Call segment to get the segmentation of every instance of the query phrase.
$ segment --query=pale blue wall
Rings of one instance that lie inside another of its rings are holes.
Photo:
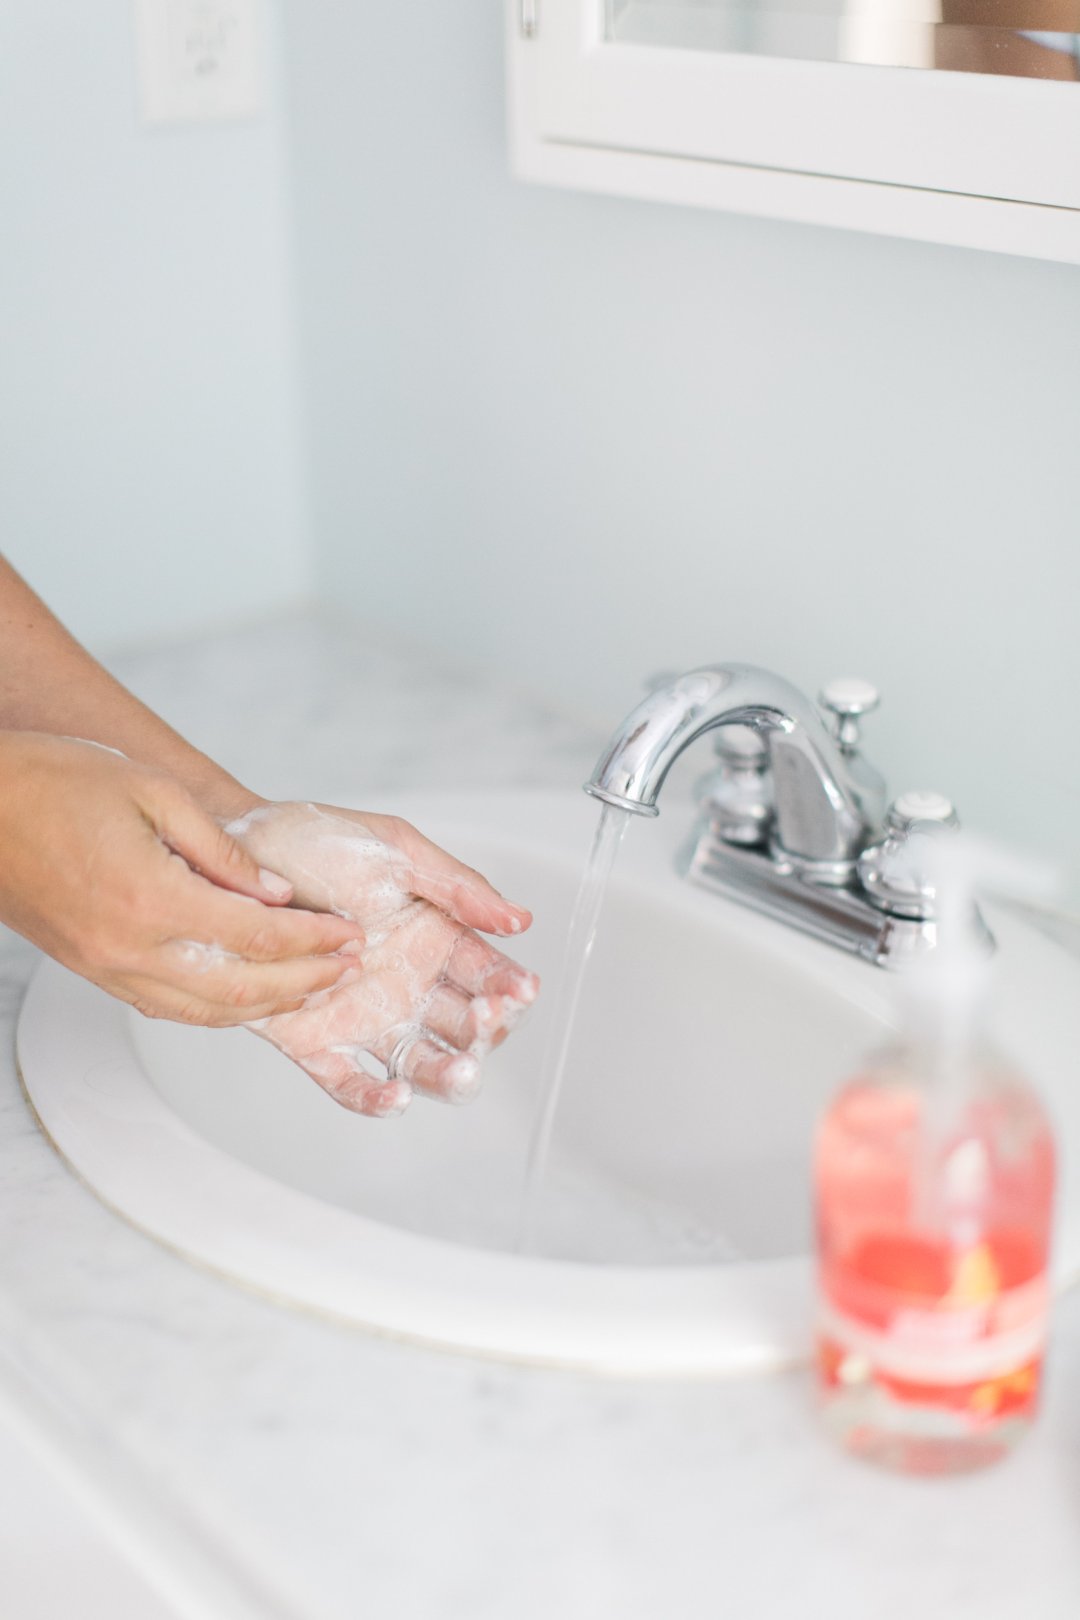
[[[642,671],[732,655],[771,664],[811,687],[832,671],[866,671],[887,691],[873,746],[895,783],[943,785],[973,820],[1071,852],[1080,762],[1062,706],[1080,690],[1075,450],[1080,438],[1080,270],[858,235],[524,187],[506,177],[498,6],[285,0],[285,53],[279,54],[277,3],[265,7],[272,61],[267,112],[251,124],[147,130],[137,118],[128,0],[0,0],[0,544],[95,647],[148,639],[274,609],[304,593],[313,554],[323,598],[357,619],[468,658],[610,719],[629,702]]]
[[[274,8],[267,13],[271,66],[266,114],[246,124],[149,128],[137,115],[132,0],[0,0],[0,546],[95,647],[141,640],[272,610],[308,588],[291,341],[282,130]]]
[[[645,670],[735,656],[769,664],[812,688],[833,672],[865,672],[887,693],[871,746],[897,786],[940,785],[983,825],[1072,851],[1080,754],[1062,708],[1080,692],[1077,446],[1080,442],[1080,269],[869,236],[521,186],[506,176],[499,7],[404,0],[374,7],[286,0],[306,401],[315,533],[324,592],[354,613],[616,718]]]

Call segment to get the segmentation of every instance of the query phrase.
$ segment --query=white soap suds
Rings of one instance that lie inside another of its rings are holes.
[[[202,974],[229,962],[235,963],[244,960],[238,954],[227,950],[217,942],[206,943],[187,939],[177,939],[171,943],[183,962]]]
[[[260,806],[226,826],[255,859],[291,882],[296,906],[334,913],[360,925],[366,937],[348,946],[357,966],[329,989],[311,993],[296,1010],[261,1021],[257,1031],[295,1061],[344,1105],[367,1113],[401,1112],[411,1087],[452,1102],[466,1102],[480,1089],[481,1061],[513,1025],[536,995],[536,979],[417,890],[451,899],[459,888],[485,889],[479,877],[448,876],[443,866],[421,870],[398,848],[379,839],[364,823],[308,803]],[[388,1079],[380,1080],[368,1065],[387,1062]],[[454,1033],[454,1045],[430,1026],[431,1022]]]

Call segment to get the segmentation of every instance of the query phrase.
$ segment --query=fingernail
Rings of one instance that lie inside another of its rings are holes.
[[[501,997],[501,1009],[500,1022],[503,1029],[508,1032],[514,1028],[528,1011],[531,1004],[508,995]]]
[[[512,914],[504,925],[491,931],[503,937],[520,934],[528,927],[532,920],[531,914],[524,912],[521,916]]]
[[[446,1077],[449,1082],[445,1093],[447,1100],[454,1104],[461,1105],[472,1101],[481,1089],[482,1077],[480,1065],[476,1058],[468,1054],[464,1054],[450,1065],[445,1072]]]
[[[354,963],[346,962],[341,973],[335,981],[333,988],[337,989],[350,984],[358,982],[365,976],[362,969]]]
[[[287,899],[292,893],[292,885],[286,879],[267,869],[259,867],[259,877],[261,885],[268,894],[278,899]]]
[[[400,1081],[391,1083],[373,1095],[367,1111],[371,1117],[388,1118],[400,1116],[408,1109],[412,1100],[412,1089],[406,1082]]]

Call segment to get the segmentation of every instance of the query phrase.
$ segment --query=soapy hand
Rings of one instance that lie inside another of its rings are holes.
[[[251,1025],[313,1077],[338,1103],[355,1111],[379,1117],[402,1113],[416,1091],[451,1102],[468,1102],[479,1089],[483,1056],[502,1041],[537,993],[537,978],[480,937],[477,930],[505,935],[522,932],[532,920],[529,913],[506,901],[482,878],[399,819],[303,803],[261,804],[225,828],[256,860],[289,877],[298,903],[335,913],[362,926],[366,944],[353,948],[355,967],[330,991],[310,995],[302,1008],[257,1021]]]
[[[363,931],[348,919],[285,908],[293,893],[290,883],[258,864],[173,777],[90,742],[26,731],[1,730],[0,743],[0,919],[70,968],[151,1016],[216,1026],[241,1023],[304,1004],[305,998],[338,982],[354,960],[335,953],[359,945]]]

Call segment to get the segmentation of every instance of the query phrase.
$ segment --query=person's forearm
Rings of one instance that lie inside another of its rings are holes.
[[[183,784],[214,815],[231,818],[260,801],[213,761],[197,750],[116,680],[78,644],[10,565],[0,558],[0,729],[79,737],[113,747],[134,760],[163,769]]]

